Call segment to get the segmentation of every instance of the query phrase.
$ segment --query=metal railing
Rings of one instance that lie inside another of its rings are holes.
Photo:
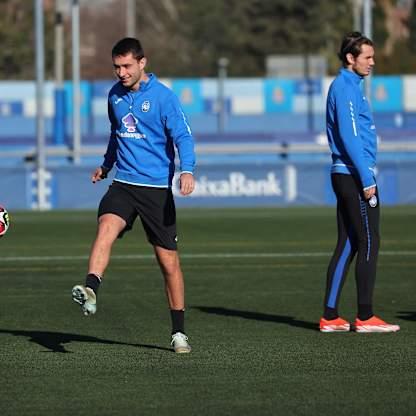
[[[322,153],[323,154],[329,153],[329,149],[327,145],[322,145],[310,143],[296,143],[292,144],[280,143],[239,143],[209,144],[195,144],[196,153],[200,155],[212,155],[233,154],[237,155],[250,154],[303,154],[307,153],[316,154]],[[21,149],[15,148],[4,150],[0,150],[0,158],[20,158],[23,160],[37,160],[37,150],[36,146],[27,146]],[[416,141],[414,142],[383,142],[379,144],[378,152],[416,152]],[[46,157],[63,157],[72,158],[73,154],[73,150],[66,146],[48,146],[44,148]],[[106,146],[96,145],[82,145],[79,151],[81,157],[95,157],[103,156],[106,150]]]

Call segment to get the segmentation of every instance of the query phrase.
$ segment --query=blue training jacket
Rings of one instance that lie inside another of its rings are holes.
[[[356,175],[360,180],[364,190],[376,185],[374,173],[376,163],[377,143],[376,131],[369,104],[361,89],[361,82],[363,77],[348,69],[342,68],[330,87],[328,92],[326,113],[327,135],[330,149],[332,153],[332,165],[331,172]]]
[[[108,95],[108,114],[111,125],[111,134],[103,164],[104,168],[111,169],[115,163],[117,171],[113,180],[136,185],[165,188],[171,187],[175,168],[175,146],[178,150],[181,173],[193,173],[195,164],[194,142],[190,128],[177,96],[168,88],[161,83],[154,74],[148,73],[148,82],[141,82],[138,91],[130,91],[119,82],[113,86]]]

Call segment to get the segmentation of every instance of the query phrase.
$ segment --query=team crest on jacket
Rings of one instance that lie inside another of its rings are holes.
[[[134,116],[132,113],[128,113],[127,115],[122,118],[122,122],[126,128],[127,130],[127,132],[131,133],[136,132],[136,126],[138,122],[138,121]]]
[[[142,112],[148,112],[150,109],[150,102],[147,100],[143,102],[141,108]]]

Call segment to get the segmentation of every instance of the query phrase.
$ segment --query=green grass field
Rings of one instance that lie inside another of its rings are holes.
[[[139,224],[115,246],[112,261],[100,290],[97,315],[86,318],[71,300],[70,292],[73,285],[84,281],[90,245],[95,233],[95,212],[11,213],[12,227],[0,242],[1,256],[0,287],[0,415],[214,415],[416,415],[416,278],[416,210],[414,206],[382,209],[382,242],[375,299],[376,312],[386,319],[401,324],[402,330],[396,334],[321,334],[317,329],[321,308],[327,264],[335,241],[335,213],[333,208],[249,209],[231,210],[178,210],[178,219],[182,263],[187,285],[187,329],[193,349],[190,355],[176,355],[169,349],[170,325],[161,277]],[[346,318],[355,319],[355,280],[350,272],[342,297],[341,312]]]

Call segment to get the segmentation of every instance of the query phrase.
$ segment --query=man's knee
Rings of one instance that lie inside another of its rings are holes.
[[[126,225],[125,221],[121,218],[113,214],[105,214],[98,218],[98,222],[97,237],[101,239],[110,240],[115,240],[125,227]]]
[[[168,250],[160,247],[155,247],[155,250],[158,261],[162,270],[165,275],[173,275],[177,274],[180,270],[180,266],[179,257],[177,251],[172,250]]]

